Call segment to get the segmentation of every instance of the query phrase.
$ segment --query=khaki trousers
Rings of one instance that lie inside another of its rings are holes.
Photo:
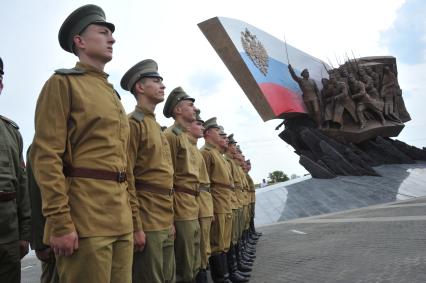
[[[70,256],[57,256],[56,260],[60,281],[62,283],[131,283],[133,251],[133,233],[129,233],[121,236],[93,237],[79,238],[79,248]]]
[[[172,227],[167,229],[158,231],[145,231],[146,239],[145,249],[141,252],[135,252],[133,258],[133,270],[132,275],[133,283],[152,283],[175,282],[175,270],[176,266],[175,262],[174,245],[174,237]]]
[[[201,265],[201,269],[206,269],[208,262],[208,260],[211,254],[210,239],[211,224],[213,219],[213,217],[201,217],[203,218],[199,218],[200,230],[200,243]]]
[[[40,279],[40,283],[60,283],[59,278],[56,266],[56,261],[52,251],[51,259],[52,258],[51,262],[45,262],[41,261],[41,267],[42,271]]]
[[[232,212],[232,225],[231,240],[231,244],[234,245],[238,243],[238,239],[239,239],[238,235],[239,229],[239,224],[238,209],[233,209]]]
[[[176,235],[175,246],[176,268],[176,282],[193,282],[200,268],[201,263],[200,256],[200,227],[198,219],[193,220],[175,221]]]
[[[211,254],[214,255],[220,254],[228,251],[230,247],[231,238],[232,224],[232,213],[219,213],[214,215],[214,220],[212,223],[210,236],[211,250]]]
[[[244,226],[244,221],[243,208],[241,207],[240,209],[239,207],[237,211],[238,215],[238,239],[240,239],[242,235],[244,228],[243,230]]]
[[[12,241],[14,242],[4,244],[0,244],[0,282],[15,283],[20,283],[21,279],[21,269],[20,254],[19,241]]]

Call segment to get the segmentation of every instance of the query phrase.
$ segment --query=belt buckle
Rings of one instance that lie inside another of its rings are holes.
[[[127,176],[126,171],[120,171],[119,173],[118,171],[117,178],[117,182],[121,183],[127,181]]]

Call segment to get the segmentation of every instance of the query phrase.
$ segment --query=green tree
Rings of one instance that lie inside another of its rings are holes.
[[[283,182],[289,180],[288,176],[281,171],[276,170],[278,171],[274,171],[270,173],[269,172],[268,180],[269,178],[268,183],[274,183]]]

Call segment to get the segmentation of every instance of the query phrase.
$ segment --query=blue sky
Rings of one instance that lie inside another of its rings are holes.
[[[79,6],[90,3],[97,4],[105,10],[107,19],[116,24],[114,58],[104,69],[110,74],[110,80],[121,94],[123,104],[128,113],[135,107],[134,97],[119,87],[119,81],[126,70],[140,60],[151,58],[156,60],[167,87],[167,93],[177,86],[181,86],[195,98],[205,120],[215,115],[228,133],[234,133],[246,156],[253,161],[252,177],[258,182],[273,170],[281,170],[290,175],[294,173],[301,175],[307,171],[298,164],[298,157],[288,145],[278,138],[278,132],[273,129],[281,121],[275,120],[264,123],[237,83],[199,29],[198,23],[215,16],[230,17],[249,23],[279,38],[285,34],[288,43],[324,61],[330,60],[335,64],[335,56],[342,58],[352,50],[358,56],[392,55],[397,57],[400,84],[404,92],[405,103],[412,118],[398,138],[416,146],[424,146],[426,139],[426,104],[425,19],[425,4],[419,0],[405,1],[401,0],[353,1],[346,0],[300,1],[289,0],[275,1],[228,0],[204,1],[189,0],[185,1],[161,0],[156,1],[134,0],[113,1],[51,0],[21,0],[2,3],[2,15],[0,19],[0,32],[2,39],[0,46],[0,55],[5,63],[4,89],[0,99],[0,113],[16,121],[20,126],[26,148],[31,142],[34,130],[33,123],[36,100],[43,85],[56,68],[72,67],[77,59],[60,48],[57,39],[58,30],[66,16]],[[162,115],[163,103],[156,110],[158,121],[163,125],[169,125],[173,122]]]

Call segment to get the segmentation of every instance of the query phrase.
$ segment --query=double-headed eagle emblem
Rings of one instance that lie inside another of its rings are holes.
[[[266,50],[261,42],[257,39],[256,35],[252,34],[246,27],[245,32],[241,32],[241,37],[242,45],[245,51],[248,55],[254,64],[260,71],[265,77],[267,73],[269,65],[269,57]]]

